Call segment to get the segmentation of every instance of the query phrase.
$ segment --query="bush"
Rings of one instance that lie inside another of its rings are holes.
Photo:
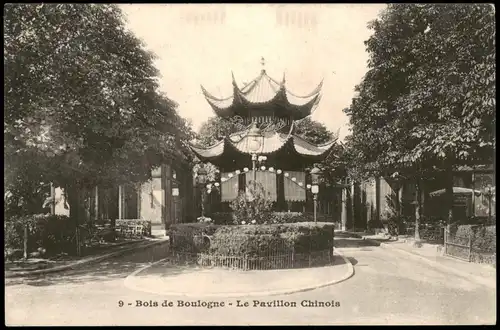
[[[36,251],[40,248],[46,249],[47,254],[54,254],[62,252],[69,253],[74,253],[76,249],[75,239],[76,223],[67,216],[43,214],[35,215],[12,217],[6,220],[4,224],[5,234],[5,248],[11,250],[23,250],[24,236],[24,231],[25,225],[28,225],[28,252]]]
[[[251,180],[247,187],[247,191],[240,191],[236,199],[231,202],[230,206],[233,212],[233,224],[261,224],[268,221],[270,212],[272,205],[272,201],[266,195],[266,191],[261,183]]]

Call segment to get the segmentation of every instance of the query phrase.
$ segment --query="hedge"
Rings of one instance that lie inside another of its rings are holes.
[[[287,223],[310,222],[314,222],[314,214],[311,212],[269,212],[266,217],[266,222],[269,224],[277,223],[280,224]],[[215,212],[210,215],[216,225],[230,225],[236,223],[232,212]],[[317,222],[331,222],[331,218],[328,217],[328,215],[321,214],[317,214]],[[247,218],[247,223],[251,223],[251,219],[249,222]]]
[[[292,252],[296,254],[306,253],[329,250],[333,250],[333,239],[334,227],[332,223],[319,223],[301,222],[303,223],[258,225],[232,225],[224,226],[201,223],[173,225],[170,229],[171,245],[174,251],[182,253],[194,253],[205,252],[218,255],[229,255],[253,257],[257,257],[274,253],[288,253]]]
[[[463,245],[468,246],[470,238],[472,244],[471,257],[471,261],[475,262],[496,263],[496,226],[466,225],[451,225],[449,234],[447,238],[450,242]],[[447,253],[454,256],[464,258],[468,258],[469,254],[469,248],[454,246],[447,246]]]

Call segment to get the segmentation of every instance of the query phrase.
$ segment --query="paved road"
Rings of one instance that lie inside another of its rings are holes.
[[[355,274],[351,279],[333,286],[302,293],[283,296],[242,299],[240,303],[248,302],[250,307],[237,307],[237,299],[214,299],[215,302],[224,302],[227,306],[218,308],[194,307],[177,307],[179,298],[136,292],[124,287],[123,280],[130,273],[149,262],[161,259],[165,253],[164,247],[160,247],[102,262],[85,268],[28,280],[11,280],[6,283],[6,324],[11,325],[172,325],[287,324],[492,324],[496,322],[496,298],[495,291],[452,274],[447,273],[393,251],[386,250],[357,239],[339,238],[337,244],[354,265]],[[296,303],[298,307],[253,307],[254,300],[271,303],[277,301]],[[337,302],[339,307],[300,307],[303,300]],[[160,307],[136,307],[136,300],[159,302]],[[176,307],[161,307],[164,300],[172,301]],[[119,301],[124,301],[124,307],[119,307]],[[186,301],[196,300],[186,297]]]

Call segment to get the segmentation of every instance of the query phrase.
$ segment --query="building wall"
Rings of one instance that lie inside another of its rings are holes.
[[[69,205],[67,205],[67,208],[65,207],[62,188],[55,188],[55,214],[58,215],[64,215],[69,216]]]

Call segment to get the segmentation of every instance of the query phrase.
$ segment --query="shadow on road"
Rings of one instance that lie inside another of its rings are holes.
[[[168,252],[168,245],[163,245],[156,246],[137,252],[129,252],[125,255],[118,257],[80,266],[72,270],[48,274],[29,277],[7,279],[4,285],[9,286],[23,284],[31,286],[45,286],[67,284],[84,283],[102,281],[109,281],[124,278],[134,271],[151,263],[157,261],[166,257]]]
[[[352,265],[354,266],[358,263],[357,259],[356,259],[352,257],[347,257],[347,258]]]
[[[380,246],[381,243],[389,241],[389,239],[374,239],[366,240],[355,238],[339,238],[337,237],[334,241],[334,246],[337,248],[356,248],[369,247]]]

